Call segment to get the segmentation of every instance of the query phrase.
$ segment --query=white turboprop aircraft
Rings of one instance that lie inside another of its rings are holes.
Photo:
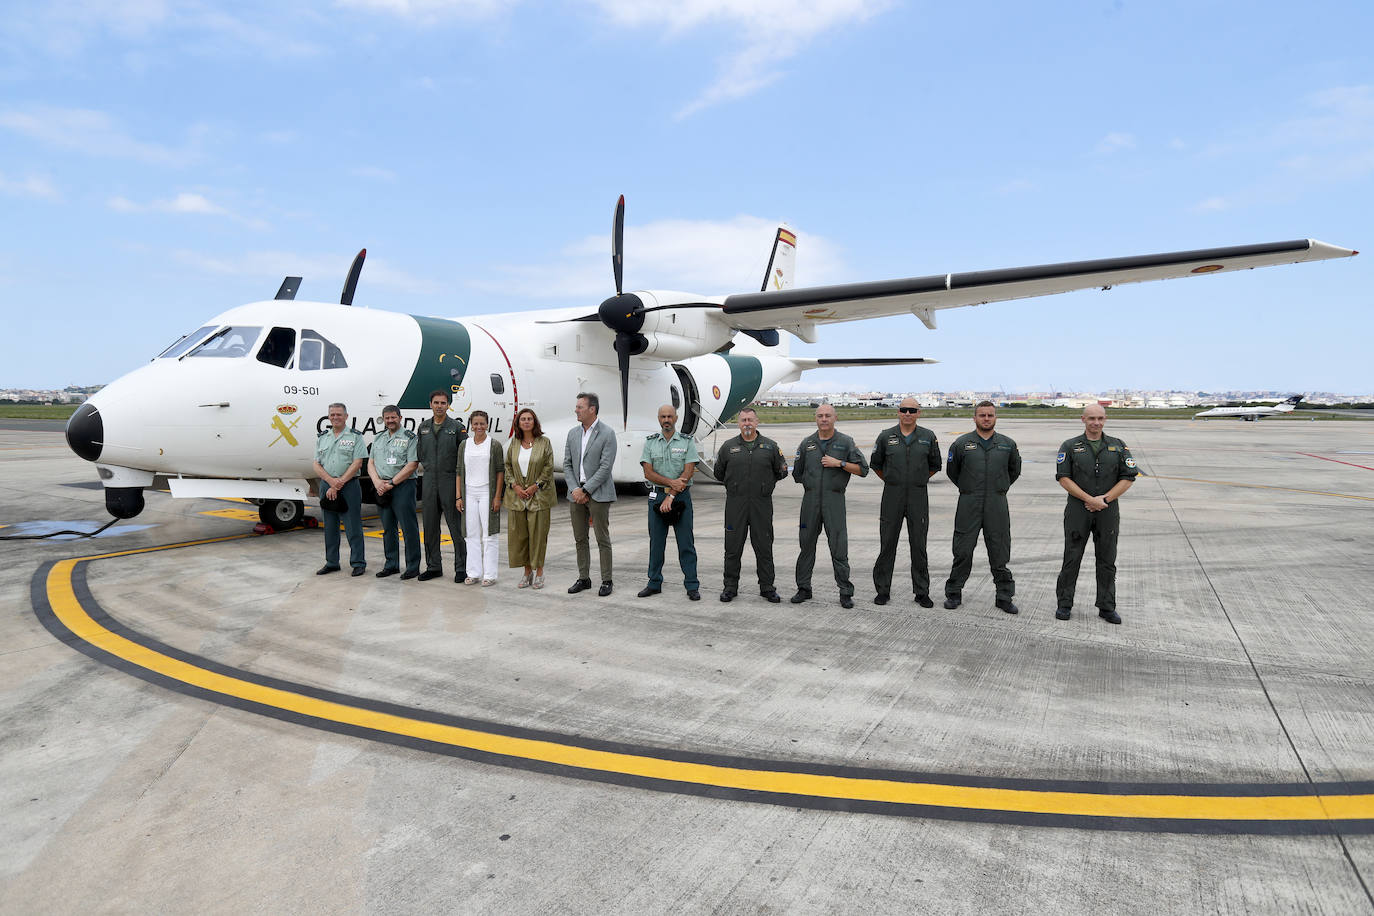
[[[675,291],[622,292],[624,196],[620,197],[613,222],[612,262],[616,294],[594,310],[576,308],[448,319],[350,307],[365,251],[354,260],[339,304],[293,300],[301,278],[286,277],[275,299],[243,305],[209,319],[143,366],[107,385],[73,413],[65,432],[74,453],[96,464],[111,515],[131,519],[144,509],[143,490],[164,476],[174,497],[240,497],[260,502],[262,520],[280,529],[300,521],[310,489],[314,439],[327,425],[327,404],[343,401],[363,434],[376,432],[382,406],[397,404],[409,429],[428,415],[430,391],[452,391],[452,412],[462,418],[476,408],[490,413],[492,433],[509,435],[518,408],[533,407],[556,447],[575,421],[570,410],[577,391],[596,391],[602,399],[602,420],[621,427],[614,476],[619,483],[643,480],[638,461],[644,436],[657,431],[657,406],[670,402],[680,409],[682,432],[703,439],[762,393],[813,368],[927,363],[926,358],[820,359],[789,357],[786,332],[813,343],[822,324],[911,313],[932,330],[942,309],[1122,284],[1351,256],[1356,251],[1304,240],[799,289],[791,289],[796,237],[780,227],[760,292],[708,298]]]
[[[1303,395],[1296,395],[1271,406],[1254,406],[1218,407],[1195,414],[1194,419],[1237,419],[1247,421],[1255,421],[1262,418],[1291,413],[1303,399]]]

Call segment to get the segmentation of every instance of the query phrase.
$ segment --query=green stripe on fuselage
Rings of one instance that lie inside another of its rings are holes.
[[[471,356],[471,342],[469,333],[465,326],[455,321],[418,316],[410,316],[415,320],[422,334],[421,347],[409,382],[398,404],[401,409],[428,409],[431,392],[437,390],[450,391],[450,402],[456,402]]]
[[[719,420],[723,424],[734,418],[741,408],[751,403],[758,394],[762,379],[762,365],[760,360],[752,356],[737,356],[720,354],[729,367],[731,380],[729,394],[723,404]]]

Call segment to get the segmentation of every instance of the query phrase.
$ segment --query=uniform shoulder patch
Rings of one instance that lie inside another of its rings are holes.
[[[1066,459],[1066,454],[1064,451],[1060,451],[1057,456],[1056,463],[1063,463]]]
[[[1127,468],[1136,469],[1136,463],[1135,459],[1131,457],[1127,457],[1125,460],[1125,465]]]

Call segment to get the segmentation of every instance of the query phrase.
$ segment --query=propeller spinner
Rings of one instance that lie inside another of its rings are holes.
[[[612,263],[616,295],[603,301],[597,311],[602,323],[616,334],[614,345],[618,359],[622,405],[622,428],[628,428],[628,414],[629,365],[631,356],[643,353],[648,348],[648,340],[640,332],[645,320],[645,307],[638,295],[622,293],[623,275],[623,238],[625,198],[621,195],[616,206],[613,222],[612,245]]]

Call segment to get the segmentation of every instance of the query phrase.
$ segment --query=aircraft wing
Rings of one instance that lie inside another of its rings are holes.
[[[725,298],[721,314],[727,324],[739,330],[789,329],[809,340],[816,324],[859,320],[908,313],[916,314],[929,327],[934,328],[937,310],[1100,287],[1351,256],[1359,252],[1308,239],[1280,242],[972,272],[943,274],[923,277],[731,295]]]

